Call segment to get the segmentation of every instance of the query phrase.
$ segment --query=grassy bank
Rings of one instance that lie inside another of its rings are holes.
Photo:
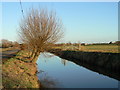
[[[25,62],[30,60],[26,57],[28,57],[28,52],[26,51],[20,51],[20,53],[19,51],[15,57],[11,58],[5,62],[2,66],[2,70],[3,70],[2,74],[2,78],[3,88],[39,88],[40,86],[40,84],[36,75],[37,70],[36,65],[31,63],[29,63]]]
[[[62,58],[73,61],[76,61],[81,63],[85,63],[89,65],[99,67],[107,70],[112,71],[116,73],[120,73],[119,71],[120,69],[120,53],[110,53],[96,52],[90,52],[76,51],[72,51],[68,50],[66,51],[60,50],[56,50],[56,49],[54,50],[48,51],[55,54]]]

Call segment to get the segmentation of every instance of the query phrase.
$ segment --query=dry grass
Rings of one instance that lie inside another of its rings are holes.
[[[6,51],[9,50],[16,49],[12,47],[8,47],[10,48],[0,48],[0,52]]]
[[[87,45],[85,46],[81,46],[81,47],[79,50],[77,46],[57,46],[52,48],[55,49],[59,49],[66,50],[79,51],[92,52],[105,52],[116,53],[120,53],[119,50],[120,50],[120,46],[116,45]]]
[[[120,48],[118,45],[90,45],[88,46],[84,46],[84,49],[83,47],[82,51],[95,52],[106,52],[115,53],[119,53],[119,49],[117,48]]]
[[[2,75],[3,80],[2,84],[3,82],[3,87],[8,88],[39,88],[38,78],[37,78],[36,74],[36,70],[37,70],[36,66],[31,63],[27,63],[23,61],[20,60],[23,59],[24,56],[27,56],[27,51],[20,51],[15,57],[11,58],[5,62],[2,66],[2,72],[3,70]]]

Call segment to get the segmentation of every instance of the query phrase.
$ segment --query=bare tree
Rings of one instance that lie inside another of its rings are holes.
[[[58,41],[63,35],[63,26],[60,19],[56,16],[56,13],[52,11],[48,11],[47,9],[33,9],[33,8],[26,14],[25,18],[22,19],[20,25],[20,32],[19,32],[21,39],[23,42],[23,43],[27,44],[29,50],[30,49],[32,51],[31,58],[32,58],[32,62],[36,63],[36,59],[35,58],[39,56],[40,53],[45,51],[46,49],[50,48],[50,46]]]

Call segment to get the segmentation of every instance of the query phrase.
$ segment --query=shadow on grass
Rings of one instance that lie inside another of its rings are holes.
[[[2,62],[3,64],[9,60],[11,58],[16,58],[14,59],[19,60],[27,63],[31,63],[30,57],[24,57],[21,55],[19,55],[15,53],[13,54],[9,54],[11,55],[5,54],[2,56]],[[5,55],[7,56],[4,56]],[[21,57],[21,58],[20,59],[20,57]]]
[[[21,58],[15,58],[18,60],[22,61],[26,63],[31,63],[32,61],[32,60],[28,60],[28,58],[30,59],[30,57],[23,57]],[[26,60],[26,58],[27,58],[27,59]]]
[[[27,81],[24,81],[20,78],[22,77],[17,76],[19,77],[13,76],[15,77],[8,76],[7,73],[2,76],[3,82],[3,87],[4,85],[3,89],[14,88],[27,88],[25,89],[29,88],[33,88],[32,87],[31,83],[26,82],[28,83],[25,82]],[[22,80],[22,81],[21,82],[21,80]]]
[[[9,54],[11,55],[3,56],[2,57],[2,62],[3,64],[9,60],[11,58],[13,58],[17,55],[15,54]]]

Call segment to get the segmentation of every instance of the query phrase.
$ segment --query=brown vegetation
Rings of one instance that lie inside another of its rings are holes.
[[[24,19],[21,22],[20,26],[20,30],[19,34],[21,39],[23,43],[27,45],[27,49],[29,49],[31,53],[31,58],[33,63],[34,62],[35,64],[36,60],[35,58],[39,56],[40,52],[44,52],[46,49],[50,48],[51,45],[55,43],[63,36],[62,29],[63,29],[62,24],[60,20],[60,19],[57,18],[55,13],[51,11],[52,12],[49,12],[45,9],[39,9],[41,10],[35,9],[31,9]]]
[[[37,71],[37,69],[36,65],[35,65],[31,63],[25,63],[30,60],[26,58],[27,59],[23,58],[27,56],[27,51],[22,50],[16,54],[16,56],[9,59],[4,63],[3,62],[2,69],[2,83],[3,89],[12,88],[21,88],[25,89],[30,88],[41,88],[41,84],[39,83],[38,78],[36,75]],[[26,60],[26,62],[21,60],[21,59]]]
[[[14,42],[4,39],[2,39],[1,42],[1,46],[2,48],[15,47],[19,47],[19,43],[15,41]]]

